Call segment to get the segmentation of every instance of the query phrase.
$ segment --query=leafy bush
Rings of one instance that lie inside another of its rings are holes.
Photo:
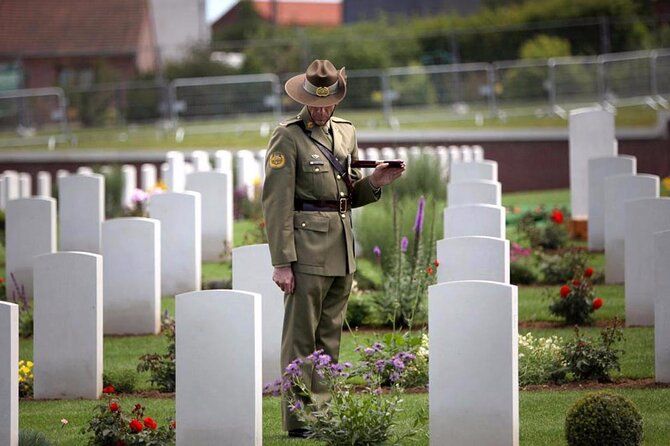
[[[163,334],[168,340],[167,352],[163,354],[153,353],[155,354],[147,354],[140,357],[140,362],[137,367],[138,371],[143,372],[148,371],[151,375],[150,381],[152,385],[156,385],[161,392],[174,392],[175,388],[175,375],[176,371],[175,358],[175,320],[169,316],[166,311],[163,318],[162,325]]]
[[[372,307],[369,296],[361,292],[357,288],[353,287],[347,303],[346,316],[346,323],[350,327],[359,327],[366,324],[369,324]]]
[[[323,441],[331,446],[350,445],[402,444],[404,440],[418,432],[417,426],[420,420],[406,432],[399,432],[396,427],[396,419],[402,405],[401,390],[397,385],[392,386],[390,395],[383,395],[381,384],[384,378],[373,367],[366,376],[366,384],[359,392],[348,379],[352,368],[350,363],[339,364],[333,363],[331,357],[319,350],[308,356],[304,361],[299,358],[290,363],[286,368],[282,378],[269,386],[274,393],[283,392],[289,403],[289,409],[306,427],[310,438]],[[314,370],[330,397],[320,404],[303,380],[307,379],[312,380],[312,373],[303,378],[303,370]],[[398,374],[402,375],[403,370],[399,369]]]
[[[51,446],[54,444],[41,432],[30,429],[20,429],[18,442],[19,446]]]
[[[121,371],[103,372],[103,387],[113,386],[117,393],[132,393],[135,391],[137,379],[137,375],[135,371],[131,370],[119,370]]]
[[[563,339],[557,336],[553,336],[548,338],[535,338],[530,332],[525,335],[519,335],[519,357],[518,361],[519,379],[519,385],[524,386],[536,384],[542,384],[551,381],[557,382],[562,380],[565,376],[565,369],[563,345]]]
[[[253,228],[245,232],[243,238],[243,245],[263,244],[267,242],[267,236],[265,228],[265,222],[262,218],[256,220]]]
[[[537,279],[537,276],[533,268],[531,261],[532,250],[529,248],[524,248],[520,245],[516,243],[511,243],[510,250],[510,280],[512,284],[519,285],[528,285],[536,283]]]
[[[605,446],[609,445],[626,446],[637,446],[642,444],[644,430],[642,417],[638,409],[633,402],[623,396],[607,392],[601,392],[587,395],[579,400],[569,409],[565,423],[565,433],[568,446]]]
[[[139,446],[163,446],[175,444],[175,425],[173,420],[167,420],[163,425],[159,425],[153,418],[144,416],[145,408],[140,404],[136,404],[130,413],[126,414],[118,400],[110,397],[107,402],[98,406],[94,409],[96,414],[81,431],[84,435],[88,432],[91,436],[88,443],[91,446],[108,446],[112,445]]]
[[[582,274],[576,275],[574,279],[568,284],[561,287],[559,291],[559,296],[553,300],[549,307],[550,313],[564,318],[567,324],[586,324],[592,321],[592,313],[603,305],[604,301],[600,298],[596,298],[591,279],[593,272],[593,268],[586,268]]]
[[[395,238],[394,248],[388,253],[390,265],[385,269],[384,292],[376,295],[374,301],[377,312],[381,319],[393,327],[404,326],[411,328],[415,322],[423,322],[427,319],[426,303],[428,286],[435,283],[435,273],[439,263],[435,258],[435,238],[434,219],[430,223],[429,229],[425,237],[423,230],[424,220],[426,216],[425,207],[425,200],[423,196],[419,199],[413,230],[413,239],[411,245],[407,237],[400,238],[400,232],[398,222],[398,206],[395,200],[393,207],[393,234]],[[380,255],[380,251],[375,252]],[[433,208],[433,217],[435,212]]]
[[[33,369],[33,362],[25,360],[20,360],[18,364],[19,366],[19,376],[18,381],[19,393],[19,397],[23,398],[33,396],[33,386],[34,382]]]
[[[33,312],[31,302],[25,291],[25,286],[17,281],[14,273],[10,273],[11,285],[11,297],[7,296],[6,291],[6,284],[2,280],[2,288],[5,295],[4,297],[7,301],[18,305],[19,309],[19,336],[22,338],[30,338],[33,334]]]
[[[397,385],[404,388],[425,387],[428,383],[428,364],[429,346],[428,335],[424,333],[414,334],[408,332],[404,334],[396,333],[388,333],[383,338],[383,342],[376,342],[369,346],[358,346],[355,350],[359,355],[360,363],[356,365],[353,374],[364,377],[373,372],[379,374],[381,378],[380,385],[387,386]]]
[[[565,210],[553,209],[550,213],[541,206],[534,210],[526,212],[519,219],[517,226],[520,235],[529,242],[532,248],[540,248],[548,250],[556,250],[564,247],[568,241],[568,231],[565,222]]]
[[[570,281],[577,275],[586,269],[588,258],[587,252],[581,248],[570,248],[557,253],[550,254],[548,253],[539,253],[539,267],[543,284],[557,284],[566,283]]]
[[[110,219],[120,217],[124,215],[124,213],[120,199],[122,191],[123,183],[122,175],[120,166],[116,165],[104,175],[105,181],[105,211],[106,219]]]
[[[575,338],[565,344],[565,357],[566,367],[576,380],[590,380],[594,379],[600,382],[611,382],[610,372],[614,370],[620,370],[620,357],[624,350],[614,348],[615,344],[623,340],[623,332],[620,322],[615,319],[613,323],[601,331],[599,340],[595,340],[582,334],[577,326],[575,329]]]

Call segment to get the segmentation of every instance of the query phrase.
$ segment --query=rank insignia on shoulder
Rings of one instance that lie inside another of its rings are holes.
[[[285,156],[280,152],[276,152],[272,154],[271,153],[269,160],[269,164],[271,168],[276,169],[282,168],[285,164]]]
[[[308,121],[306,125],[307,129],[312,129],[314,127],[314,123],[312,121]]]

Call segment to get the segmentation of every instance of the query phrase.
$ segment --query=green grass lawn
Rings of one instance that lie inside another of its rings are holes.
[[[276,123],[276,118],[271,115],[257,115],[252,117],[241,117],[204,121],[180,121],[175,129],[163,131],[153,124],[135,124],[123,127],[73,128],[72,132],[77,141],[76,147],[65,144],[58,146],[57,149],[63,148],[85,150],[91,149],[134,150],[169,150],[192,147],[237,149],[246,148],[262,148],[267,146],[269,136],[260,132],[262,123],[272,128]],[[456,115],[447,107],[424,108],[407,107],[395,109],[393,115],[400,124],[400,130],[489,130],[531,128],[566,128],[567,121],[555,115],[542,117],[535,117],[531,108],[526,116],[511,116],[504,120],[488,118],[488,109],[483,108],[462,116]],[[617,127],[648,127],[656,125],[657,112],[646,106],[621,107],[617,110],[616,123]],[[351,120],[359,130],[391,130],[381,111],[360,111],[342,109],[337,114]],[[483,125],[477,125],[474,118],[476,111],[484,117]],[[16,138],[14,132],[2,132],[0,138]],[[177,128],[183,129],[183,139],[179,141],[175,138]],[[25,147],[43,150],[45,144]],[[49,131],[43,130],[38,135],[50,135]]]
[[[568,409],[577,399],[587,393],[582,391],[521,391],[520,396],[520,445],[536,446],[565,445],[564,434],[564,420]],[[42,431],[60,446],[78,446],[85,443],[85,437],[79,432],[93,413],[93,408],[100,403],[93,401],[21,401],[20,406],[20,426]],[[670,388],[651,390],[615,390],[614,392],[630,398],[639,408],[645,421],[645,446],[666,446],[670,437],[670,424],[667,417],[670,412]],[[317,445],[322,443],[314,441],[296,440],[289,440],[281,430],[281,420],[279,399],[274,397],[264,397],[263,402],[263,444],[268,446],[301,445]],[[174,417],[175,408],[173,399],[122,397],[120,401],[121,407],[127,407],[139,402],[148,408],[147,414],[155,418],[161,424]],[[404,412],[399,424],[402,430],[422,410],[428,410],[428,394],[411,394],[405,396]],[[409,445],[428,445],[427,426],[423,426],[422,432],[411,441],[403,443]],[[69,425],[61,427],[62,418],[68,419]]]

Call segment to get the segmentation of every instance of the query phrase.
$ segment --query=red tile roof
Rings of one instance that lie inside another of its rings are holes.
[[[332,26],[339,26],[342,22],[342,3],[338,2],[328,2],[324,1],[320,2],[307,1],[289,1],[286,0],[277,2],[277,22],[279,25],[292,26],[313,26],[317,25]],[[254,5],[256,10],[260,16],[269,21],[273,19],[273,2],[269,0],[255,0]]]
[[[137,52],[142,26],[152,22],[144,20],[149,12],[148,0],[0,0],[0,55],[47,56],[133,54]]]

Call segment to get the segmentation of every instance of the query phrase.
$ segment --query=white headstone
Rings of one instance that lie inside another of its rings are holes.
[[[366,154],[366,158],[364,159],[374,160],[378,160],[382,159],[383,156],[379,149],[375,147],[370,147],[366,149],[365,150]]]
[[[455,163],[460,162],[462,161],[462,157],[460,149],[456,146],[453,145],[448,147],[448,151],[449,161],[450,166],[454,164]]]
[[[97,174],[89,175],[69,175],[58,178],[59,246],[59,251],[81,251],[95,253],[100,253],[101,235],[101,225],[105,215],[105,181],[104,176]]]
[[[517,286],[483,281],[460,281],[439,284],[429,287],[429,325],[430,345],[429,370],[430,390],[429,394],[430,444],[436,446],[451,444],[462,446],[481,446],[485,445],[518,446],[519,442],[518,340]]]
[[[87,166],[80,166],[77,170],[77,174],[84,175],[86,175],[94,173],[92,168],[91,168]]]
[[[498,238],[506,238],[506,232],[505,219],[506,211],[504,207],[495,205],[477,204],[472,205],[450,206],[444,209],[444,238],[471,236],[484,236]]]
[[[420,147],[418,146],[411,146],[409,149],[409,153],[411,158],[416,159],[421,157],[422,153],[422,151]]]
[[[219,172],[230,173],[232,172],[232,155],[230,151],[226,150],[217,150],[215,153],[215,170]]]
[[[103,312],[102,255],[78,252],[58,252],[37,257],[35,263],[34,336],[33,344],[34,368],[34,399],[96,399],[101,395],[103,366]]]
[[[19,198],[19,177],[17,172],[13,171],[6,171],[2,174],[3,180],[3,204],[5,209],[8,202],[15,199]]]
[[[141,189],[147,192],[149,192],[155,188],[157,181],[157,170],[155,164],[146,163],[141,165]]]
[[[178,151],[169,151],[166,155],[166,160],[168,164],[167,176],[164,178],[168,190],[175,192],[184,192],[185,182],[185,162],[183,153]]]
[[[255,189],[256,185],[260,184],[261,178],[261,173],[259,164],[255,158],[253,152],[246,150],[240,150],[235,153],[236,161],[236,169],[235,186],[238,190],[243,188],[246,192],[247,196],[252,201],[255,197]]]
[[[614,116],[611,112],[598,108],[583,108],[570,111],[569,120],[570,183],[571,197],[571,208],[573,219],[588,219],[588,160],[599,157],[616,156],[617,152],[614,143],[615,133]]]
[[[123,165],[121,170],[122,174],[122,190],[121,203],[124,208],[129,209],[134,209],[135,205],[132,198],[137,188],[137,174],[135,166],[126,164],[128,165]]]
[[[261,298],[258,294],[232,290],[208,290],[181,294],[176,297],[176,322],[179,328],[176,332],[176,400],[177,446],[262,445],[261,316]],[[203,357],[207,362],[207,366],[203,367]]]
[[[32,179],[30,174],[25,172],[19,173],[19,198],[30,198],[32,195]]]
[[[37,196],[44,197],[52,197],[52,178],[50,172],[46,171],[40,171],[37,175]]]
[[[160,330],[161,290],[161,251],[160,247],[161,227],[159,220],[146,218],[132,217],[111,219],[104,222],[102,228],[102,251],[104,258],[104,334],[157,334]]]
[[[437,283],[466,280],[482,280],[505,283],[509,283],[510,276],[509,259],[509,241],[504,239],[479,236],[468,236],[448,238],[437,241],[437,258],[439,265],[437,272]]]
[[[256,161],[258,165],[260,172],[260,179],[261,184],[262,184],[265,178],[265,158],[267,153],[267,149],[261,149],[254,152]]]
[[[58,169],[57,172],[56,177],[57,175],[57,180],[58,180],[63,177],[70,175],[70,173],[68,170],[64,169]]]
[[[604,181],[606,177],[617,175],[628,174],[632,175],[636,173],[636,158],[631,156],[613,156],[611,157],[593,158],[588,161],[588,207],[589,211],[588,232],[588,246],[589,250],[603,250],[605,247],[605,212]]]
[[[193,166],[195,171],[208,171],[212,170],[209,157],[209,153],[205,151],[201,150],[194,150],[191,154],[191,158]]]
[[[195,169],[193,164],[189,162],[185,162],[184,165],[184,169],[185,175],[195,172]]]
[[[439,146],[435,149],[439,164],[442,175],[442,178],[447,178],[449,171],[449,153],[447,148],[443,146]]]
[[[389,160],[396,159],[396,153],[394,149],[390,147],[383,147],[381,150],[381,158],[385,160]]]
[[[627,200],[659,197],[659,178],[654,175],[617,175],[605,178],[604,184],[605,218],[605,274],[606,284],[624,283],[624,204]]]
[[[232,263],[233,289],[258,293],[261,297],[262,315],[262,367],[263,384],[270,383],[281,377],[280,356],[284,309],[284,294],[278,286],[272,281],[273,267],[271,261],[269,248],[267,244],[260,244],[240,247],[233,249]]]
[[[450,182],[447,186],[448,198],[448,205],[452,206],[474,204],[482,204],[501,205],[501,185],[498,181],[479,180],[477,181]]]
[[[498,181],[498,165],[496,161],[484,160],[486,161],[481,161],[465,163],[456,163],[451,170],[450,182],[474,181],[481,180]]]
[[[197,192],[188,191],[183,193],[171,192],[152,195],[148,203],[148,212],[151,218],[161,221],[161,295],[172,295],[201,289],[201,261],[202,257],[201,236],[201,195]]]
[[[396,152],[397,158],[402,160],[406,163],[408,163],[410,159],[408,151],[406,147],[401,146],[396,148]]]
[[[210,171],[212,172],[197,172],[187,175],[186,189],[201,193],[202,227],[202,255],[203,261],[221,261],[221,254],[227,249],[232,248],[233,236],[233,195],[231,175],[221,172]]]
[[[471,147],[467,145],[462,145],[464,146],[460,146],[462,161],[465,162],[473,162],[474,160],[474,155],[473,151]]]
[[[625,296],[626,326],[653,326],[654,320],[655,272],[654,262],[655,258],[654,233],[670,229],[670,197],[633,200],[626,202],[625,206]],[[670,268],[666,268],[666,273],[670,273]]]
[[[19,414],[18,369],[19,353],[18,305],[12,303],[0,301],[0,444],[10,446],[18,446]]]
[[[654,313],[655,322],[654,326],[655,348],[655,382],[670,383],[670,273],[670,263],[669,259],[670,249],[670,230],[665,230],[654,234],[655,256],[655,288]]]
[[[480,145],[476,145],[472,146],[473,153],[473,157],[475,162],[480,161],[484,161],[485,157],[484,150]]]
[[[33,272],[35,256],[43,254],[56,252],[56,200],[52,198],[19,198],[9,202],[6,211],[6,256],[5,280],[7,297],[19,297],[24,290],[26,298],[33,298]],[[12,274],[16,282],[11,278]]]

